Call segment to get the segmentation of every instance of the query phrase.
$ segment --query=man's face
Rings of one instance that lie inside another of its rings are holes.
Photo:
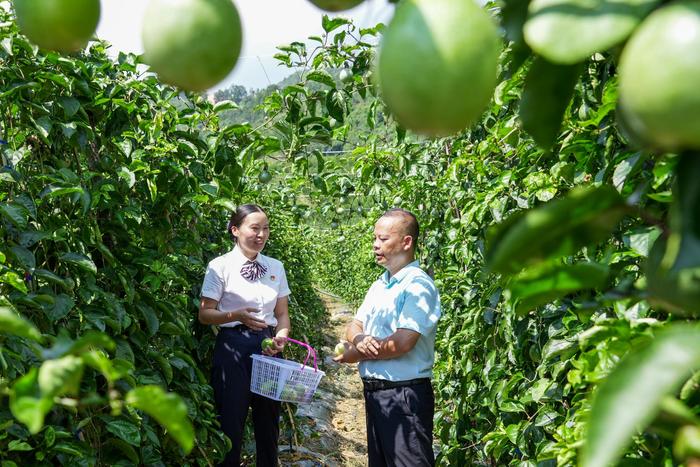
[[[373,250],[376,262],[386,268],[391,270],[394,265],[402,260],[405,255],[410,252],[411,242],[410,236],[406,236],[402,218],[396,217],[381,217],[375,225],[374,234]]]

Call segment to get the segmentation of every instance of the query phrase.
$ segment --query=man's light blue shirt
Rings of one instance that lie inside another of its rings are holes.
[[[400,357],[386,360],[371,360],[361,361],[359,365],[360,376],[364,378],[375,378],[393,381],[402,381],[426,377],[431,378],[434,359],[435,335],[438,320],[441,314],[439,296],[433,280],[420,268],[418,262],[414,261],[403,268],[390,278],[388,270],[372,284],[354,318],[363,323],[364,333],[380,339],[386,338],[400,328],[414,331],[421,334],[413,349]]]

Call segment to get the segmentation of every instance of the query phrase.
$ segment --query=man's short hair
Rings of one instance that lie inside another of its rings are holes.
[[[399,208],[393,208],[386,211],[381,217],[392,217],[401,218],[404,234],[412,237],[413,248],[415,249],[418,241],[419,233],[419,225],[416,216],[411,212],[407,210]]]

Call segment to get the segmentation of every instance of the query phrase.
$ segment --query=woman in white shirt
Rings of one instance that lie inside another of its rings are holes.
[[[211,384],[214,390],[215,403],[223,431],[232,440],[232,448],[222,465],[239,467],[244,426],[249,407],[252,411],[257,457],[256,465],[260,467],[277,466],[280,403],[250,392],[252,353],[274,355],[282,351],[290,330],[290,321],[288,311],[288,297],[290,293],[283,264],[279,261],[261,254],[269,235],[269,221],[264,211],[257,205],[249,204],[239,206],[229,221],[228,229],[236,244],[231,251],[214,259],[209,263],[203,283],[199,311],[200,323],[219,326],[214,353]],[[261,344],[266,337],[273,337],[274,348],[262,351]]]

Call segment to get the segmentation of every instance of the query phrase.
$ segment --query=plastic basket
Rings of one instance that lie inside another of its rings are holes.
[[[274,400],[298,403],[310,402],[321,379],[326,374],[322,371],[318,370],[315,350],[307,344],[293,339],[286,338],[286,340],[306,347],[308,352],[303,364],[292,361],[263,355],[253,354],[251,383],[250,388],[252,392]],[[313,368],[306,365],[312,353],[314,364]]]

